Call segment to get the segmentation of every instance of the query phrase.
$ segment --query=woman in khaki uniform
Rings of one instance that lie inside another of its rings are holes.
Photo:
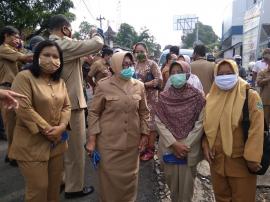
[[[33,64],[30,70],[26,70],[19,73],[15,79],[12,88],[15,92],[28,96],[19,100],[20,107],[16,111],[16,125],[14,131],[14,138],[10,150],[9,157],[17,160],[21,172],[25,179],[26,189],[25,200],[28,202],[55,202],[59,201],[60,186],[62,177],[63,167],[63,155],[67,148],[66,137],[63,135],[70,118],[71,109],[66,87],[64,82],[60,77],[63,65],[63,60],[62,53],[59,47],[55,42],[49,41],[43,41],[35,49]]]
[[[132,78],[134,73],[133,60],[131,53],[125,52],[117,52],[112,57],[112,69],[115,75],[105,78],[98,83],[89,111],[89,127],[87,149],[90,155],[96,147],[101,157],[101,161],[98,169],[100,186],[100,190],[99,194],[101,202],[133,202],[136,200],[138,179],[139,163],[139,153],[147,143],[147,136],[149,133],[148,126],[149,112],[147,105],[144,86],[143,83]]]
[[[257,92],[251,89],[247,82],[246,82],[238,76],[238,68],[236,63],[231,60],[222,60],[215,68],[215,81],[208,95],[205,109],[204,128],[206,136],[203,141],[203,146],[205,157],[210,163],[212,181],[215,197],[217,202],[254,202],[256,193],[256,175],[251,174],[248,169],[255,171],[259,170],[261,167],[260,163],[263,149],[263,136],[264,118],[262,102]],[[242,112],[246,96],[248,97],[249,114],[250,124],[249,132],[247,140],[245,144],[242,126],[242,121],[243,117]],[[245,92],[249,88],[248,95]]]
[[[200,91],[187,83],[188,77],[188,73],[183,66],[188,64],[182,61],[172,63],[169,70],[170,80],[172,84],[169,89],[160,93],[158,102],[155,106],[156,120],[158,134],[160,135],[158,152],[161,160],[164,166],[165,179],[170,189],[172,202],[191,202],[193,195],[194,180],[196,176],[196,167],[198,162],[202,160],[201,143],[201,138],[203,134],[203,122],[205,99]],[[168,154],[174,154],[175,157],[182,160],[182,164],[170,163],[163,160],[163,156]]]
[[[21,40],[19,35],[19,31],[15,28],[11,26],[4,26],[0,31],[0,89],[10,90],[13,81],[15,77],[19,71],[18,62],[28,62],[32,61],[32,55],[26,55],[20,52],[18,48],[21,46]],[[3,119],[4,128],[7,135],[8,145],[8,151],[12,142],[14,128],[15,126],[15,115],[14,111],[2,109],[1,111],[1,115]],[[16,165],[16,161],[10,161],[7,157],[5,162],[10,162],[11,165]]]

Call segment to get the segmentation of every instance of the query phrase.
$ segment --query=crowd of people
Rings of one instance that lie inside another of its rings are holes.
[[[193,56],[181,55],[178,47],[172,46],[166,57],[166,64],[160,68],[155,61],[150,59],[146,43],[139,42],[130,47],[132,51],[114,50],[104,44],[103,33],[99,30],[89,30],[89,40],[72,40],[72,30],[70,22],[63,14],[51,17],[49,25],[50,36],[47,40],[37,35],[29,41],[29,50],[25,51],[17,29],[9,25],[0,30],[0,99],[2,103],[1,113],[8,143],[6,162],[18,167],[25,180],[25,202],[59,201],[60,192],[63,187],[67,199],[86,196],[94,192],[94,187],[84,185],[85,171],[85,152],[92,158],[97,170],[99,182],[98,192],[100,202],[136,202],[140,161],[148,161],[154,157],[156,140],[158,153],[173,202],[187,202],[192,201],[197,164],[204,158],[209,162],[215,198],[217,202],[241,201],[254,202],[256,193],[256,175],[252,173],[262,169],[260,164],[263,152],[264,116],[269,125],[270,117],[270,49],[264,50],[260,64],[255,64],[252,86],[256,83],[260,88],[260,94],[250,86],[246,80],[245,68],[241,67],[241,58],[221,59],[216,63],[206,59],[206,47],[202,44],[195,45]],[[242,124],[243,116],[243,106],[247,98],[250,123],[248,138],[244,140]],[[93,96],[90,102],[85,89],[91,87]]]

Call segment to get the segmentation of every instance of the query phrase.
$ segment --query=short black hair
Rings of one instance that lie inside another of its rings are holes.
[[[113,54],[113,50],[110,48],[106,47],[104,48],[103,48],[101,52],[102,52],[102,58],[104,58],[106,56],[112,55]]]
[[[205,57],[206,53],[206,49],[205,45],[201,44],[197,45],[196,45],[194,49],[194,54],[199,55],[197,56]]]
[[[60,62],[60,67],[56,72],[52,74],[52,79],[55,81],[59,80],[60,78],[63,67],[63,54],[61,49],[57,43],[53,41],[49,40],[47,40],[40,42],[35,48],[35,49],[33,57],[33,64],[31,65],[29,69],[31,72],[35,77],[39,77],[41,72],[41,67],[40,69],[39,62],[40,54],[45,47],[50,47],[54,46],[57,48],[60,58],[59,56]]]
[[[178,56],[179,54],[179,46],[171,46],[170,49],[170,53],[175,54]]]
[[[0,45],[4,43],[5,39],[5,35],[7,34],[8,36],[12,35],[19,34],[19,30],[12,26],[6,26],[2,28],[0,32]]]
[[[140,45],[143,46],[146,51],[147,52],[148,52],[148,48],[146,44],[147,43],[142,42],[138,42],[134,45],[134,49],[133,52],[135,52],[135,50],[139,44]]]
[[[52,17],[51,18],[49,24],[49,29],[52,30],[58,30],[62,28],[64,26],[70,27],[71,25],[69,21],[65,15],[59,14],[57,15],[56,15]]]
[[[130,57],[129,58],[132,62],[133,64],[134,62],[134,58],[131,52],[127,52],[124,56],[124,57],[128,56],[126,57]],[[123,59],[124,59],[124,58],[123,57]]]

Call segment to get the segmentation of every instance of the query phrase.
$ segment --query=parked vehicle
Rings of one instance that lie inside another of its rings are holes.
[[[163,51],[160,57],[158,64],[160,68],[161,68],[166,61],[166,56],[169,52],[169,49],[167,49]],[[189,55],[187,56],[192,57],[193,51],[193,49],[180,49],[180,55]]]

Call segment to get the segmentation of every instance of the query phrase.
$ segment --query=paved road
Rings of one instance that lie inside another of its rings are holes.
[[[24,197],[24,184],[23,179],[18,169],[10,166],[4,163],[4,159],[5,153],[7,147],[7,143],[3,141],[0,141],[0,171],[1,175],[0,180],[0,202],[22,202]],[[150,161],[146,163],[141,163],[140,170],[139,186],[138,195],[138,202],[157,202],[158,200],[156,194],[157,193],[156,188],[157,190],[156,178],[153,171],[153,161]],[[85,183],[88,185],[92,185],[97,186],[97,177],[90,163],[86,163],[86,172]],[[65,200],[62,193],[61,201],[70,202],[98,202],[98,193],[96,190],[92,195],[82,198],[74,200]]]

